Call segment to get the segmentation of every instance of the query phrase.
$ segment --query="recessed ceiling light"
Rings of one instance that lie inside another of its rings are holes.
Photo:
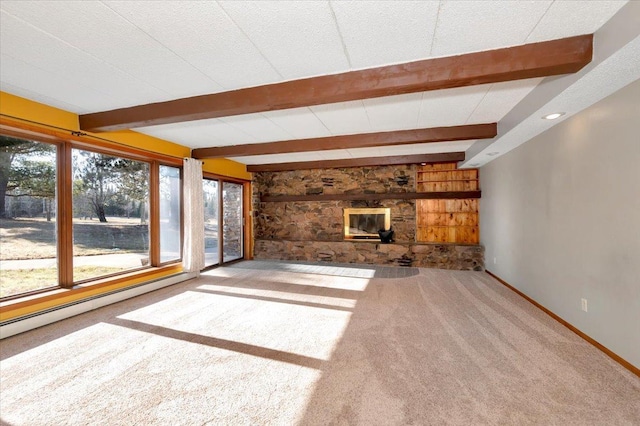
[[[499,154],[499,152],[491,152],[486,154],[489,156],[495,156]]]
[[[550,120],[554,120],[566,114],[564,112],[560,112],[558,113],[553,113],[542,117],[543,119]]]
[[[424,166],[427,164],[426,162],[422,162],[421,165]]]

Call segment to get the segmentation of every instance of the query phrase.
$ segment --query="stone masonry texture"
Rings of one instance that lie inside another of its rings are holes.
[[[377,201],[311,201],[289,202],[260,202],[261,195],[369,194],[373,193],[390,194],[416,191],[416,165],[386,166],[255,173],[253,183],[254,239],[254,258],[262,259],[301,260],[425,267],[466,270],[484,270],[484,248],[477,245],[436,244],[416,243],[416,205],[414,200],[385,199]],[[391,224],[394,231],[394,244],[384,244],[377,242],[343,241],[343,209],[350,207],[387,207],[391,209]]]

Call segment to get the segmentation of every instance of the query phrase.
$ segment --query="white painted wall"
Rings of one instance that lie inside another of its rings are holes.
[[[483,167],[480,172],[482,193],[480,217],[481,243],[486,247],[486,268],[634,365],[640,368],[640,79]],[[581,311],[581,298],[588,299],[588,313]]]

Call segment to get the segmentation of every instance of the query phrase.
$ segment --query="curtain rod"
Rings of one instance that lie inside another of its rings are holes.
[[[184,160],[197,160],[197,159],[190,157],[184,157]],[[201,162],[199,163],[204,164],[204,161],[202,160],[199,161]]]

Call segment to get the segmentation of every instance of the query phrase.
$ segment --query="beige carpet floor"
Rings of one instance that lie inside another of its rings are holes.
[[[0,341],[0,416],[3,425],[421,425],[530,425],[640,425],[640,379],[484,273],[417,269],[357,267],[252,261],[212,270],[201,277]]]

